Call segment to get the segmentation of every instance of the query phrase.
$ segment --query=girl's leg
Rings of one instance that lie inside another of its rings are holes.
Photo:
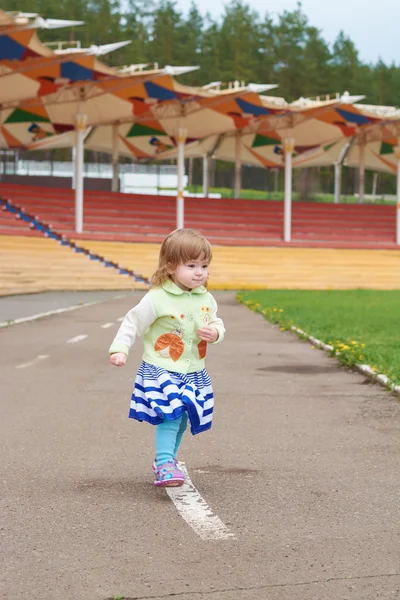
[[[188,420],[188,416],[187,412],[184,412],[182,416],[181,421],[176,439],[175,447],[174,452],[174,458],[176,459],[179,448],[182,441],[183,436],[187,426]]]
[[[156,450],[156,464],[160,465],[174,460],[175,456],[175,450],[178,434],[180,430],[182,419],[182,417],[174,420],[169,420],[165,419],[162,423],[156,426],[155,442]]]

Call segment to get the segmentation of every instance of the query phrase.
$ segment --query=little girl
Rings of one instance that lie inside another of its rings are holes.
[[[217,302],[207,290],[208,270],[212,257],[211,244],[200,234],[190,229],[180,229],[171,233],[163,242],[160,251],[158,268],[152,278],[150,290],[136,306],[127,313],[109,350],[110,362],[117,367],[125,365],[129,350],[137,336],[144,335],[144,349],[143,360],[136,377],[130,408],[129,417],[141,421],[146,421],[156,426],[155,444],[156,456],[153,467],[156,477],[155,486],[181,486],[184,482],[184,475],[178,466],[177,454],[189,418],[192,435],[211,428],[214,400],[210,378],[205,368],[205,359],[208,343],[215,344],[223,340],[225,330],[222,320],[217,317]]]

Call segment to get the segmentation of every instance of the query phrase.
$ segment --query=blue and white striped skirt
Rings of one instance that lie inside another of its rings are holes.
[[[214,397],[210,378],[206,370],[185,374],[167,371],[161,367],[142,362],[136,377],[130,406],[129,417],[141,421],[146,421],[154,425],[158,425],[165,419],[173,420],[178,418],[187,410],[192,434],[196,434],[211,428],[214,403]]]

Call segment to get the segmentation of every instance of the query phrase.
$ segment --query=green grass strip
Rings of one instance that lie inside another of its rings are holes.
[[[360,364],[367,364],[377,373],[386,375],[390,379],[389,387],[399,386],[400,382],[400,291],[346,290],[312,291],[292,290],[239,291],[237,299],[252,310],[261,314],[270,322],[279,325],[283,331],[295,327],[325,343],[333,346],[331,353],[343,364],[350,367]]]

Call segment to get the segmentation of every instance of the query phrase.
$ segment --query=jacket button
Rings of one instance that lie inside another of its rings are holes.
[[[190,340],[188,340],[188,344],[191,345],[192,343],[192,341]]]

